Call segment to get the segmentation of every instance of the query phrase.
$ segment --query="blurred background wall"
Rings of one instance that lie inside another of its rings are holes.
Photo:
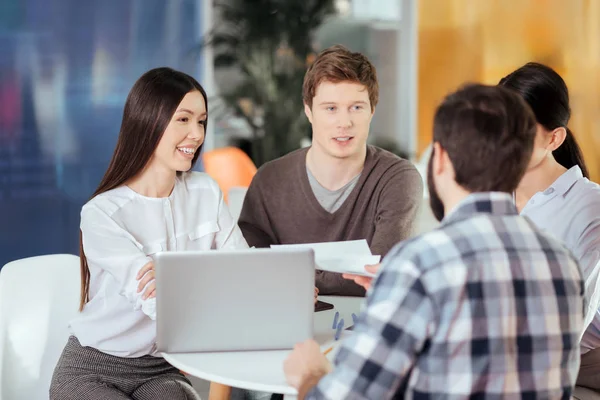
[[[107,166],[118,135],[125,98],[134,81],[146,70],[159,66],[169,66],[183,70],[197,77],[202,75],[199,52],[190,53],[190,49],[200,40],[201,14],[198,1],[192,0],[0,0],[0,266],[11,260],[35,255],[66,252],[76,254],[78,250],[79,213],[82,205],[96,188]]]
[[[565,80],[569,89],[572,112],[570,127],[582,149],[593,180],[598,181],[600,177],[600,2],[596,0],[496,0],[475,1],[471,0],[419,0],[418,47],[419,56],[418,111],[418,148],[421,153],[430,143],[432,131],[432,121],[435,107],[445,95],[466,81],[496,84],[501,78],[529,61],[537,61],[553,67]]]
[[[380,84],[380,101],[372,123],[370,141],[420,163],[431,138],[433,111],[443,96],[468,80],[491,84],[528,61],[538,61],[552,66],[565,78],[570,90],[573,113],[570,125],[585,154],[593,179],[600,180],[600,0],[59,0],[0,0],[0,227],[0,267],[10,260],[49,253],[77,253],[79,210],[101,180],[116,142],[125,98],[134,81],[146,70],[161,66],[170,66],[195,76],[208,91],[210,119],[206,151],[232,146],[241,147],[256,166],[290,151],[310,144],[310,127],[302,114],[301,88],[304,71],[321,49],[339,43],[367,55],[377,67]]]

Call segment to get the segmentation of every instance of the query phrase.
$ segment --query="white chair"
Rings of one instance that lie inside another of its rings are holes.
[[[27,400],[48,399],[48,391],[54,368],[69,336],[68,321],[78,313],[80,282],[79,257],[65,254],[56,254],[22,259],[6,264],[0,272],[0,400],[29,399]]]
[[[237,221],[241,212],[243,204],[244,199],[248,188],[244,187],[230,187],[228,194],[228,205],[229,209],[234,221]]]
[[[420,158],[414,165],[422,177],[424,189],[424,195],[414,225],[412,236],[416,236],[430,231],[438,227],[439,223],[434,216],[429,203],[429,196],[427,184],[427,168],[430,157],[432,153],[432,146],[430,143],[422,154]]]
[[[439,223],[435,218],[431,209],[429,202],[429,197],[427,194],[423,199],[418,211],[413,227],[412,237],[431,231],[438,227]]]

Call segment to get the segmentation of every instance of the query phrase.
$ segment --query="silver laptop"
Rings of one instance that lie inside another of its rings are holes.
[[[313,251],[309,249],[295,250],[251,249],[238,251],[166,252],[157,254],[155,259],[157,312],[157,350],[166,353],[286,349],[290,349],[297,343],[312,337],[313,329],[315,268]]]

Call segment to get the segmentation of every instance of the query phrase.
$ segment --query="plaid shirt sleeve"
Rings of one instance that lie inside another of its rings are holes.
[[[394,397],[398,390],[406,384],[416,358],[424,347],[435,328],[433,303],[422,281],[421,272],[415,264],[399,255],[401,249],[394,249],[382,264],[382,269],[368,297],[366,307],[361,314],[354,328],[354,332],[342,345],[336,358],[334,371],[323,378],[315,388],[307,394],[306,399],[388,399]]]

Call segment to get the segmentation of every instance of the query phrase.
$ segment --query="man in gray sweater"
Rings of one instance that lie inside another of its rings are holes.
[[[294,244],[366,239],[373,254],[384,256],[395,244],[409,237],[423,194],[423,181],[417,170],[410,162],[382,149],[367,145],[370,124],[378,101],[378,83],[375,68],[363,54],[351,52],[342,46],[334,46],[321,52],[306,73],[303,86],[303,97],[306,115],[312,125],[313,139],[311,148],[298,150],[262,166],[254,178],[247,192],[239,220],[239,225],[249,245],[259,247],[268,247],[272,244]],[[362,287],[336,273],[317,271],[316,284],[320,294],[364,296],[365,292]]]

